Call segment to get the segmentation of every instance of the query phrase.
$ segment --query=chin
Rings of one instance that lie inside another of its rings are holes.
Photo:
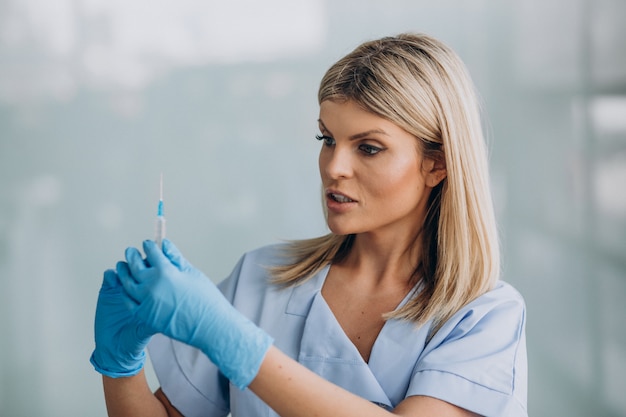
[[[343,235],[356,234],[360,232],[360,230],[358,230],[354,227],[345,224],[341,224],[338,222],[331,222],[327,221],[327,226],[332,233],[336,235]]]

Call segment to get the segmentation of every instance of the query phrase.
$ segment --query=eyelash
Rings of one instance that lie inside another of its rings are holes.
[[[360,144],[358,148],[364,155],[369,156],[373,156],[383,150],[383,149],[376,146],[371,145],[367,144]],[[335,140],[331,137],[324,135],[316,135],[315,138],[320,141],[324,141],[324,146],[332,146],[335,144]]]
[[[316,135],[315,138],[319,141],[323,141],[325,146],[329,146],[334,145],[334,139],[328,136],[324,135]]]

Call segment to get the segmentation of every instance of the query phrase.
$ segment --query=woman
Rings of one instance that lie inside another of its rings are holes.
[[[329,236],[262,248],[245,255],[219,289],[190,265],[169,240],[159,249],[153,241],[144,242],[145,261],[137,249],[127,248],[125,261],[105,273],[96,314],[96,348],[90,360],[103,376],[106,402],[110,416],[266,416],[370,416],[394,414],[406,416],[526,416],[526,384],[525,309],[522,297],[509,285],[499,280],[498,238],[490,193],[485,147],[475,93],[460,59],[447,47],[429,36],[406,34],[365,43],[329,68],[319,89],[320,168]],[[149,351],[162,387],[153,396],[143,374],[144,348],[152,338]]]

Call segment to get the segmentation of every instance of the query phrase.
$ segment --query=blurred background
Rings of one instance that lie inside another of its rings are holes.
[[[100,378],[87,361],[93,348],[93,318],[102,272],[122,257],[124,248],[152,237],[162,172],[168,235],[195,265],[219,282],[244,251],[279,240],[309,237],[325,233],[319,196],[316,92],[319,80],[332,63],[364,40],[406,31],[425,32],[444,40],[463,57],[482,95],[487,115],[493,180],[504,251],[504,277],[522,292],[528,305],[529,411],[532,417],[626,416],[626,21],[626,0],[419,0],[353,1],[301,0],[166,1],[162,0],[0,0],[0,415],[4,417],[106,416]]]

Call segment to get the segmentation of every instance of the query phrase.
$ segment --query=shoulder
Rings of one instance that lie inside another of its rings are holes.
[[[478,318],[488,319],[496,324],[501,324],[510,327],[511,331],[521,332],[525,324],[526,312],[526,305],[523,296],[511,285],[503,281],[499,281],[495,287],[490,291],[479,297],[468,305],[466,309]]]
[[[509,283],[502,281],[498,281],[494,288],[486,293],[480,296],[460,310],[461,315],[465,316],[469,313],[479,317],[483,315],[488,315],[497,312],[501,314],[507,313],[519,320],[525,315],[526,306],[523,296]]]
[[[276,243],[262,246],[244,253],[239,260],[238,265],[270,267],[282,265],[286,264],[289,260],[286,249],[288,247],[288,243]]]
[[[237,281],[241,279],[269,279],[269,269],[276,266],[282,265],[288,261],[285,251],[286,244],[282,243],[277,243],[260,247],[243,253],[235,265],[232,271],[220,285],[223,286],[233,280]]]
[[[463,338],[474,335],[492,340],[500,338],[502,342],[515,343],[520,341],[524,330],[526,314],[526,305],[523,297],[512,285],[500,280],[493,289],[475,299],[462,308],[444,324],[433,338],[433,342],[439,342],[450,341],[450,339]]]
[[[218,286],[228,300],[240,310],[247,310],[253,308],[257,304],[261,305],[270,298],[280,295],[284,296],[278,287],[272,283],[271,268],[283,264],[287,261],[284,250],[285,244],[279,243],[265,246],[246,252],[242,255],[230,274]]]
[[[481,302],[487,302],[492,301],[497,303],[498,302],[515,303],[521,307],[525,307],[525,303],[522,295],[510,284],[504,281],[500,280],[496,284],[493,289],[484,294],[480,297],[478,297],[476,301]]]
[[[416,376],[410,391],[415,394],[428,395],[445,400],[483,415],[526,415],[527,366],[525,332],[526,309],[523,297],[513,286],[504,282],[499,282],[494,288],[463,307],[439,329],[425,347],[415,370]],[[471,395],[454,397],[454,391],[472,393]]]

